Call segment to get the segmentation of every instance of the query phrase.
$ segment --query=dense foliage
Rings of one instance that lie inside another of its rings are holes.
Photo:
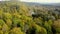
[[[55,8],[50,9],[52,8],[49,9],[45,8],[46,7],[34,6],[35,7],[26,5],[24,3],[20,2],[0,2],[0,34],[59,34],[60,32],[60,10]]]

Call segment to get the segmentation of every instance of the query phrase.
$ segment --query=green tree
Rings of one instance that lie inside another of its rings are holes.
[[[33,24],[29,29],[28,31],[27,29],[27,34],[47,34],[47,33],[46,29],[36,24]]]
[[[44,23],[44,27],[46,28],[47,32],[47,34],[52,34],[52,30],[50,25],[49,25],[47,21]]]

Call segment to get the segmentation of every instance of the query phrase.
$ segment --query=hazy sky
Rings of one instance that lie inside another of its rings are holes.
[[[60,0],[20,0],[22,1],[29,2],[33,2],[44,3],[60,3]]]

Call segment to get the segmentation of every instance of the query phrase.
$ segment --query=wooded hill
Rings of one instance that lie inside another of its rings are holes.
[[[0,34],[60,34],[60,8],[56,7],[58,8],[54,7],[50,7],[49,9],[49,7],[37,5],[31,6],[29,4],[22,2],[21,2],[17,1],[19,2],[11,1],[6,2],[8,1],[0,1]]]

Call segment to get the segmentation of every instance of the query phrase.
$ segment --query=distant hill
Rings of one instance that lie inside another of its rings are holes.
[[[30,6],[35,6],[33,5],[38,6],[51,6],[60,7],[60,3],[48,3],[46,4],[40,3],[28,2],[22,2]]]

